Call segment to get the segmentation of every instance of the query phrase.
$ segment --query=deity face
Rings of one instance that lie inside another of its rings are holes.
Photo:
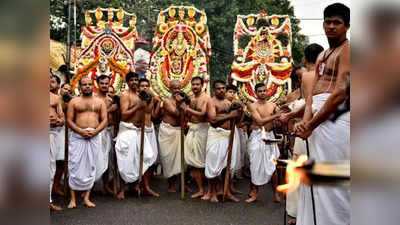
[[[172,64],[173,72],[176,73],[180,73],[181,71],[181,61],[179,57],[175,56],[173,59]]]

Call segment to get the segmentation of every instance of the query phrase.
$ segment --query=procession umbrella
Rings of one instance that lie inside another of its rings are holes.
[[[227,193],[229,186],[230,172],[232,153],[233,142],[235,130],[235,119],[231,119],[230,122],[230,133],[228,149],[227,148],[228,154],[227,163],[225,176],[223,194],[223,202],[225,201],[225,197]]]
[[[184,154],[184,127],[185,117],[184,113],[181,112],[180,115],[180,120],[181,136],[180,140],[181,156],[181,199],[184,200],[185,198],[185,186],[184,165],[185,161]]]

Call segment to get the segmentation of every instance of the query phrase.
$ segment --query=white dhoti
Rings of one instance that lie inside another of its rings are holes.
[[[222,171],[227,165],[227,159],[228,155],[227,153],[229,142],[230,130],[226,130],[221,128],[210,127],[208,131],[208,135],[206,151],[206,157],[205,176],[208,178],[213,178],[220,175]],[[238,145],[239,140],[234,137],[233,142],[232,151],[231,168],[230,166],[231,172],[233,176],[234,170],[237,166],[237,158],[236,160],[239,143]]]
[[[96,164],[96,180],[100,179],[104,172],[108,169],[109,161],[109,157],[112,146],[112,140],[113,126],[108,126],[99,133],[100,144],[100,148],[97,153]]]
[[[140,154],[141,134],[141,129],[135,126],[131,123],[124,122],[120,122],[119,132],[116,138],[116,142],[115,147],[117,158],[118,167],[121,178],[127,183],[131,183],[136,181],[139,177]],[[155,161],[157,157],[157,149],[153,147],[154,145],[149,139],[147,133],[154,133],[153,127],[149,128],[145,128],[144,142],[143,159],[143,175],[147,170]]]
[[[209,125],[208,123],[199,123],[197,124],[193,123],[189,123],[189,130],[185,138],[185,164],[198,168],[205,168],[206,151],[207,137],[208,133]]]
[[[338,160],[350,160],[350,113],[348,112],[339,117],[335,122],[325,121],[315,129],[309,139],[310,158],[315,160],[316,162]],[[336,187],[314,186],[314,194],[316,214],[316,219],[318,224],[329,225],[341,225],[350,224],[350,196],[348,187]],[[313,224],[313,212],[311,198],[310,187],[302,184],[299,190],[298,208],[297,225],[306,225]],[[325,93],[313,96],[313,109],[320,110],[328,98],[330,94]]]
[[[65,126],[59,126],[61,127],[56,127],[57,135],[58,148],[56,154],[56,159],[57,161],[64,160],[65,156]]]
[[[235,167],[232,169],[234,170],[233,172],[235,173],[240,171],[242,166],[241,155],[241,136],[238,128],[236,127],[235,126],[235,130],[234,139],[238,140],[237,141],[236,143],[237,147],[236,156],[234,157],[236,161],[235,163]]]
[[[163,173],[166,178],[169,178],[177,174],[181,173],[181,147],[180,143],[181,135],[181,127],[174,127],[169,124],[162,122],[159,129],[160,159],[163,169]]]
[[[100,139],[99,135],[95,136],[90,139],[86,139],[80,135],[71,130],[69,134],[69,158],[68,162],[69,180],[69,185],[72,190],[82,191],[89,190],[92,188],[95,181],[96,171],[96,163],[97,153],[100,149]],[[93,128],[89,128],[86,130],[94,130]]]
[[[55,128],[50,128],[49,133],[49,139],[50,149],[49,162],[50,162],[49,166],[50,182],[50,202],[52,202],[51,195],[52,188],[56,169],[56,154],[58,150],[58,146],[57,133],[57,127],[53,127]]]
[[[278,147],[276,143],[266,144],[261,138],[262,134],[262,130],[261,129],[257,130],[253,130],[249,138],[248,147],[248,151],[250,163],[251,181],[254,185],[263,185],[268,183],[276,168],[276,165],[270,160],[273,158],[278,159],[280,154]],[[271,139],[275,138],[273,133],[272,131],[266,132],[266,136]]]

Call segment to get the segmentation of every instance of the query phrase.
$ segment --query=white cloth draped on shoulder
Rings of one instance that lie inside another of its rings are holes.
[[[226,130],[221,128],[210,127],[208,131],[208,135],[206,151],[206,159],[205,176],[208,178],[213,178],[220,175],[222,171],[227,165],[227,159],[228,155],[227,153],[229,142],[230,130]],[[236,166],[237,161],[236,157],[237,157],[238,146],[239,139],[234,137],[232,149],[231,170],[231,176],[234,174]]]
[[[180,144],[181,134],[181,127],[174,127],[169,124],[162,122],[159,129],[159,142],[160,148],[159,152],[160,156],[160,159],[162,166],[163,173],[166,178],[169,178],[177,174],[181,174],[181,148]]]
[[[100,179],[104,172],[108,169],[109,161],[109,157],[112,146],[112,138],[113,126],[109,126],[102,130],[99,134],[100,144],[100,148],[97,155],[96,164],[96,180]]]
[[[131,183],[136,181],[139,177],[140,150],[141,129],[135,126],[131,123],[124,122],[120,122],[119,132],[116,138],[116,142],[115,147],[117,158],[118,167],[120,175],[126,183]],[[155,132],[152,126],[151,128],[145,128],[144,142],[143,161],[143,175],[147,170],[155,161],[157,157],[157,149],[153,147],[154,144],[150,142],[147,133]]]
[[[185,138],[185,160],[186,164],[198,168],[205,168],[206,148],[207,140],[209,125],[208,123],[189,123],[189,130]]]
[[[315,160],[316,162],[338,160],[350,160],[350,113],[348,112],[338,118],[335,122],[327,121],[324,122],[316,128],[308,139],[309,140],[310,158]],[[336,225],[350,224],[350,201],[349,188],[344,186],[340,187],[314,186],[314,194],[317,224]],[[313,215],[311,199],[310,187],[302,184],[299,189],[298,210],[297,225],[306,225],[313,224]],[[313,96],[313,110],[320,110],[331,94],[325,93]]]
[[[98,134],[90,139],[86,139],[80,135],[71,130],[69,134],[69,158],[68,162],[69,180],[70,189],[80,191],[89,190],[92,188],[95,181],[96,171],[96,163],[97,153],[100,149],[100,138]],[[95,130],[92,128],[87,128],[87,130]]]
[[[263,185],[268,183],[276,168],[275,164],[270,160],[273,158],[277,159],[280,155],[278,147],[276,143],[271,144],[267,144],[261,139],[262,133],[262,129],[253,130],[249,138],[248,147],[248,151],[250,163],[251,178],[251,182],[255,185]],[[266,136],[271,139],[275,138],[273,133],[272,131],[266,132]]]

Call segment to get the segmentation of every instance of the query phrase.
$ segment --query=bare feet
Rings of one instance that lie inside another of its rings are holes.
[[[223,194],[223,190],[219,190],[216,194],[218,196],[222,196]]]
[[[114,195],[114,193],[112,189],[107,185],[104,185],[104,189],[105,193],[110,195]]]
[[[280,193],[276,191],[275,193],[274,191],[274,202],[277,203],[282,203],[283,201],[283,199]]]
[[[250,203],[256,201],[257,199],[257,195],[251,195],[251,197],[244,201],[247,203]]]
[[[120,200],[124,200],[125,199],[125,195],[123,191],[119,192],[119,194],[117,195],[117,199]]]
[[[192,197],[190,198],[194,199],[204,196],[204,191],[200,191],[196,193],[190,196]]]
[[[210,202],[214,203],[218,203],[219,201],[217,197],[218,196],[214,194],[214,195],[211,196],[210,201]]]
[[[71,200],[68,206],[68,209],[71,209],[76,208],[76,202],[73,200]]]
[[[96,205],[88,199],[85,199],[83,204],[88,207],[91,208],[97,207],[96,206]]]
[[[168,193],[176,193],[177,192],[174,186],[170,186],[168,189]]]
[[[233,184],[232,185],[231,183],[230,188],[231,193],[236,194],[242,194],[244,193],[240,191],[235,188]]]
[[[52,193],[56,195],[63,196],[65,196],[65,193],[57,188],[53,188]]]
[[[211,196],[210,192],[208,192],[204,195],[203,196],[201,199],[202,200],[206,200],[206,201],[210,200]]]
[[[51,211],[62,211],[62,208],[51,203],[50,204],[49,206]]]
[[[296,223],[296,218],[292,218],[288,220],[288,224],[291,225],[295,225]]]
[[[145,194],[158,198],[160,195],[152,190],[150,187],[145,187],[144,192]]]
[[[226,199],[228,199],[234,202],[238,202],[241,201],[230,193],[229,192],[226,196]]]

